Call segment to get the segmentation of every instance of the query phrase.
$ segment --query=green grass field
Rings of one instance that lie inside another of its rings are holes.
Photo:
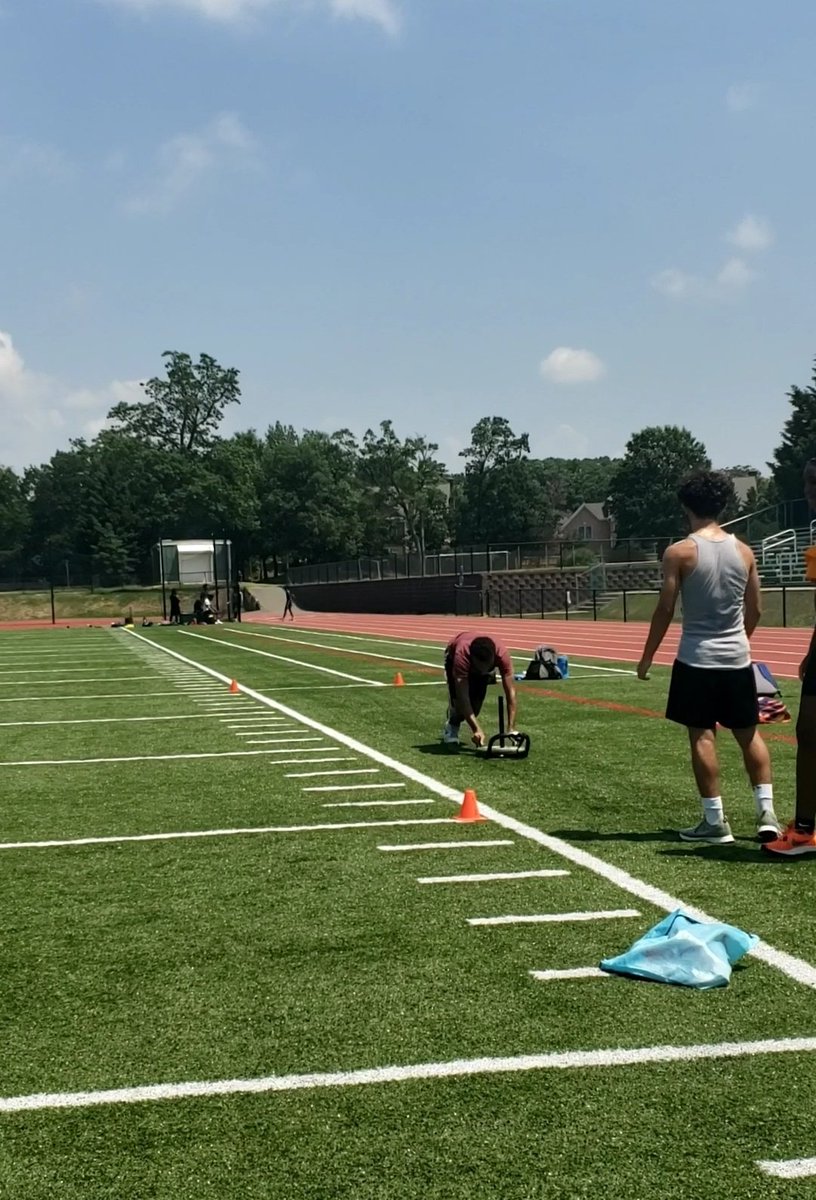
[[[723,742],[726,808],[738,839],[735,847],[688,847],[672,831],[698,818],[683,736],[661,719],[667,673],[640,684],[629,669],[574,662],[571,679],[550,686],[520,684],[520,724],[534,739],[529,760],[503,763],[439,745],[444,701],[436,646],[249,625],[202,630],[58,630],[0,634],[0,913],[0,988],[4,1053],[0,1062],[0,1196],[14,1198],[213,1200],[522,1200],[581,1197],[678,1199],[816,1197],[816,1177],[777,1180],[756,1163],[816,1156],[816,863],[768,861],[753,840],[753,801],[731,744]],[[726,989],[702,992],[607,977],[537,979],[530,972],[583,969],[621,951],[665,913],[667,897],[756,933],[777,952],[744,958]],[[794,752],[790,726],[771,730],[779,814],[791,814]],[[453,822],[461,792],[472,786],[494,819],[470,826]],[[471,925],[473,918],[583,914],[583,920]],[[398,669],[408,687],[391,686]]]
[[[123,618],[131,609],[136,620],[145,616],[155,618],[162,614],[162,594],[160,588],[89,589],[85,588],[56,588],[55,593],[55,607],[57,620],[100,617]],[[28,591],[0,592],[0,621],[5,622],[43,620],[51,620],[51,597],[49,591]],[[179,590],[184,612],[191,612],[193,602],[201,589],[183,589]]]

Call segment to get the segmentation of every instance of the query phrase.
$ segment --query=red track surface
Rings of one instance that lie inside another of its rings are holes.
[[[299,613],[294,624],[295,629],[345,633],[443,642],[464,629],[481,630],[501,638],[510,648],[531,650],[543,643],[551,643],[559,650],[578,659],[590,658],[602,661],[635,663],[639,660],[647,631],[646,623],[600,622],[470,618],[447,616],[420,616],[326,613]],[[752,640],[753,658],[768,664],[773,672],[782,678],[797,678],[799,664],[809,645],[810,629],[765,628],[757,631]],[[679,629],[672,627],[655,662],[670,666],[678,643]],[[251,614],[245,620],[281,626],[280,617]],[[285,628],[294,627],[287,620]]]

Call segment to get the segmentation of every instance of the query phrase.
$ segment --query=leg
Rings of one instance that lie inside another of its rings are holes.
[[[691,752],[692,769],[701,799],[720,797],[720,775],[716,744],[716,737],[714,729],[689,728],[688,732]]]
[[[770,785],[772,781],[770,752],[757,727],[739,730],[731,730],[742,752],[745,768],[752,786]]]
[[[816,818],[816,697],[803,694],[796,728],[797,738],[796,777],[796,821],[803,829],[812,832]]]

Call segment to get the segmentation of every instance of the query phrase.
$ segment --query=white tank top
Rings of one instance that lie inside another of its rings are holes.
[[[744,600],[749,570],[733,534],[714,540],[693,533],[690,538],[697,550],[697,564],[681,582],[682,632],[677,658],[688,666],[713,669],[737,669],[749,666],[751,662],[750,649],[744,623]]]

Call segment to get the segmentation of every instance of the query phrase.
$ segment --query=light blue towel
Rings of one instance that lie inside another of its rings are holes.
[[[600,968],[605,971],[647,980],[703,989],[727,985],[731,976],[731,967],[759,941],[758,937],[723,923],[701,922],[678,909],[667,916],[633,944],[623,955],[601,961]]]

